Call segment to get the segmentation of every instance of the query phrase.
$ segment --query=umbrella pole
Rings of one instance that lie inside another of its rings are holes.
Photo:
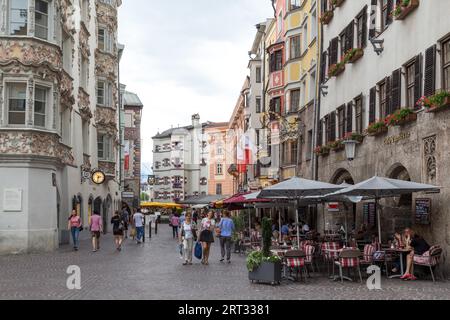
[[[300,236],[299,219],[299,211],[300,201],[298,198],[297,202],[296,215],[296,219],[297,237],[297,247],[299,251],[300,249]]]
[[[281,231],[282,227],[281,222],[281,213],[279,209],[278,210],[278,218],[279,222],[278,220],[279,224],[279,235],[280,243],[282,243],[282,235]]]
[[[347,209],[346,207],[345,214],[345,232],[346,242],[346,246],[348,246],[348,224],[347,215],[348,211],[347,213]]]
[[[376,199],[377,213],[377,217],[378,231],[379,239],[378,239],[380,246],[382,242],[381,235],[381,208],[379,204],[379,198]]]

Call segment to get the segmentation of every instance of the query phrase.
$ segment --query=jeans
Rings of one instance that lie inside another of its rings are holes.
[[[136,227],[137,236],[136,237],[138,241],[142,241],[141,240],[144,235],[144,227]]]
[[[173,229],[173,238],[178,238],[178,226],[174,226],[172,227]]]
[[[78,227],[71,227],[71,233],[74,246],[74,248],[78,248],[79,246],[79,236],[80,232]]]
[[[225,254],[227,257],[227,261],[230,261],[231,259],[231,248],[232,238],[230,237],[220,237],[221,255],[223,260],[225,258]]]
[[[189,262],[187,263],[192,263],[193,251],[193,244],[194,242],[192,238],[188,239],[186,239],[183,241],[184,253],[184,261]]]

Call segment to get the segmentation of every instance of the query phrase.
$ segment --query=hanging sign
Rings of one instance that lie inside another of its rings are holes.
[[[415,204],[415,220],[416,224],[423,224],[427,225],[431,223],[430,217],[431,215],[431,199],[429,198],[423,198],[419,199],[416,199]]]

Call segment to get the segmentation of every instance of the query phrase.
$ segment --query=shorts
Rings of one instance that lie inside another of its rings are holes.
[[[95,238],[99,239],[100,237],[100,231],[92,231],[91,234],[92,234],[92,238]]]

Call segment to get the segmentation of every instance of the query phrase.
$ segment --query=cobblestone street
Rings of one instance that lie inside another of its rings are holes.
[[[139,245],[128,239],[121,253],[115,252],[111,235],[104,236],[101,240],[102,249],[97,253],[91,253],[89,240],[82,240],[80,252],[74,252],[67,246],[52,254],[13,256],[0,257],[1,278],[0,283],[0,299],[172,299],[218,299],[222,300],[249,299],[375,299],[383,300],[400,299],[450,299],[450,283],[441,281],[435,284],[430,281],[404,282],[397,280],[382,281],[382,291],[369,291],[364,284],[332,282],[321,275],[315,275],[305,283],[295,283],[284,281],[281,286],[274,287],[266,285],[251,284],[248,280],[244,256],[234,255],[232,265],[222,264],[218,261],[219,249],[217,242],[213,248],[209,266],[203,266],[196,260],[193,266],[182,266],[182,261],[176,251],[176,242],[172,239],[169,227],[162,225],[157,235],[143,245]],[[81,267],[82,290],[70,290],[66,289],[67,269],[69,265],[77,265]]]

